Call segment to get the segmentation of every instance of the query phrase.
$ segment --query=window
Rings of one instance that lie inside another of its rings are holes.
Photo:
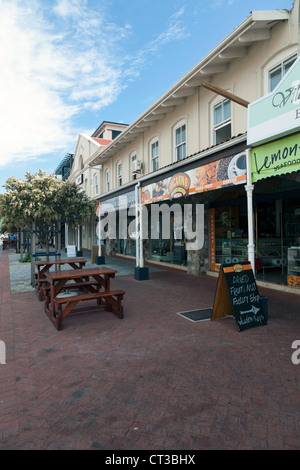
[[[98,177],[96,173],[95,173],[94,177],[95,187],[95,195],[97,195],[99,191],[98,182]]]
[[[134,167],[135,161],[136,163],[137,157],[136,152],[132,152],[130,156],[130,161],[131,175],[131,179],[134,180],[136,179],[136,175],[137,174],[133,173]]]
[[[217,144],[231,137],[231,104],[230,100],[226,99],[214,106],[214,125],[213,129],[214,137],[214,144]]]
[[[186,125],[184,124],[175,129],[175,161],[183,160],[186,156]]]
[[[117,166],[117,185],[119,188],[122,184],[122,163],[118,163]]]
[[[110,189],[110,173],[108,169],[106,171],[106,191],[109,191]]]
[[[154,140],[150,145],[151,164],[151,171],[156,171],[159,167],[159,144],[158,140]]]
[[[269,91],[273,91],[278,84],[291,67],[295,61],[297,57],[295,54],[294,56],[284,61],[269,72]]]
[[[112,140],[116,138],[122,131],[114,130],[112,130]]]

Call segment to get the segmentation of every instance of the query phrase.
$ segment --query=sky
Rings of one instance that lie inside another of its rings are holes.
[[[34,174],[41,169],[48,174],[53,173],[66,154],[75,152],[77,140],[80,133],[91,135],[103,121],[109,121],[130,124],[242,22],[247,18],[251,11],[262,10],[292,9],[293,0],[80,0],[0,0],[0,193],[5,191],[3,186],[9,177],[23,179],[27,171]]]

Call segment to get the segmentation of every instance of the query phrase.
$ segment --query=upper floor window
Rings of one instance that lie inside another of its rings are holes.
[[[214,118],[213,128],[214,140],[214,144],[217,144],[231,137],[231,103],[229,99],[225,99],[214,106],[214,115],[213,120]]]
[[[108,169],[107,169],[105,174],[106,186],[106,191],[109,191],[110,189],[110,173]]]
[[[117,185],[119,188],[122,184],[122,163],[118,163],[117,166]]]
[[[112,140],[116,138],[116,137],[123,131],[115,130],[110,131],[112,132]]]
[[[131,176],[131,180],[135,180],[136,178],[136,173],[134,173],[136,161],[137,161],[137,156],[135,151],[130,154],[130,160]]]
[[[296,55],[295,55],[290,58],[282,62],[278,65],[269,71],[269,92],[273,91],[278,84],[291,67],[295,61],[297,57]]]
[[[95,172],[94,177],[94,182],[95,186],[94,187],[95,194],[96,196],[99,192],[98,180],[98,176]]]
[[[153,140],[150,144],[150,149],[151,167],[151,171],[154,171],[158,169],[159,167],[159,144],[158,140]]]
[[[186,124],[182,124],[174,130],[175,134],[174,138],[175,142],[175,161],[183,160],[186,156]]]

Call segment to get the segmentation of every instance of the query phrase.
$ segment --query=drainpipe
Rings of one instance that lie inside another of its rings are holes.
[[[139,196],[140,182],[138,182],[135,187],[135,212],[136,220],[135,218],[136,226],[136,267],[139,267]]]
[[[247,194],[248,221],[248,260],[250,261],[254,275],[255,277],[255,249],[254,240],[253,217],[253,194],[254,186],[252,183],[251,162],[251,158],[250,149],[247,149],[246,152],[247,174],[247,184],[245,187]]]

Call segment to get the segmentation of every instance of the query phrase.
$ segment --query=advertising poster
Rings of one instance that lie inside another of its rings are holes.
[[[171,200],[206,191],[214,190],[223,187],[246,183],[246,153],[243,152],[236,155],[224,158],[220,160],[183,172],[149,185],[142,188],[142,204],[146,204],[153,203],[165,200]]]

